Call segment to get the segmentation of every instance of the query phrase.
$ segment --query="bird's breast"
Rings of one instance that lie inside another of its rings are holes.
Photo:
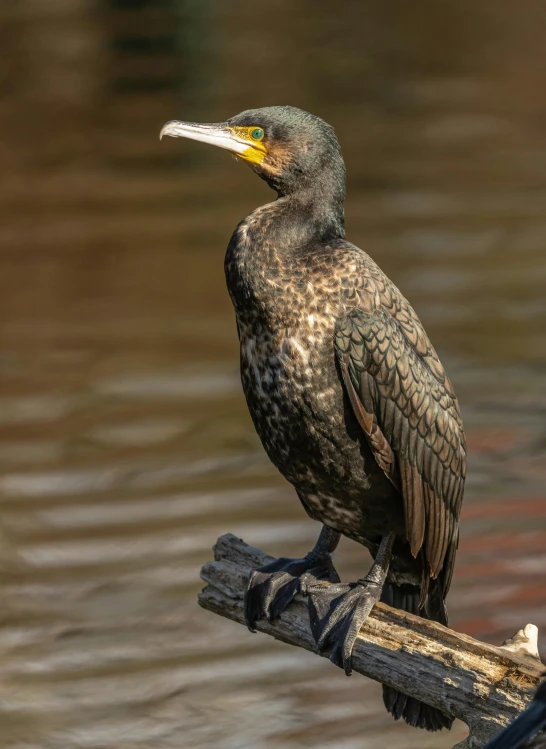
[[[255,320],[250,323],[239,318],[241,365],[245,390],[248,394],[263,398],[273,398],[295,404],[299,409],[317,398],[324,400],[332,393],[334,382],[339,382],[335,370],[335,356],[333,346],[333,326],[324,321],[321,328],[302,326],[287,328],[276,328]]]
[[[250,325],[239,322],[241,353],[241,373],[243,388],[250,412],[259,435],[271,459],[290,480],[296,480],[289,474],[292,468],[301,474],[301,465],[315,463],[319,454],[324,459],[328,451],[320,447],[326,442],[331,447],[336,434],[343,432],[343,396],[342,387],[335,365],[335,356],[329,330],[314,330],[311,334],[308,327],[295,329],[273,330],[256,324]]]

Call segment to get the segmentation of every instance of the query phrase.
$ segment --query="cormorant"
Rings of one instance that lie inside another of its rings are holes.
[[[377,600],[447,625],[445,598],[450,586],[458,539],[458,524],[465,478],[466,450],[461,416],[454,390],[420,321],[407,300],[365,251],[346,241],[344,225],[345,167],[335,130],[320,118],[293,107],[276,106],[245,111],[220,124],[166,123],[160,134],[197,140],[227,149],[244,161],[277,193],[277,200],[255,210],[238,224],[226,249],[225,272],[239,333],[242,384],[253,422],[269,458],[294,487],[308,515],[324,524],[314,549],[303,559],[280,559],[252,573],[245,599],[246,623],[252,632],[259,617],[278,617],[298,591],[308,595],[311,625],[319,650],[350,674],[352,646],[364,621]],[[451,726],[452,718],[389,687],[384,687],[384,703],[395,718],[432,731]],[[367,547],[375,559],[369,574],[351,584],[341,584],[330,559],[342,534]]]
[[[490,742],[486,745],[485,749],[519,749],[529,739],[539,731],[546,730],[546,680],[538,688],[534,698],[530,705],[510,724]],[[546,746],[546,736],[544,739],[544,746]]]

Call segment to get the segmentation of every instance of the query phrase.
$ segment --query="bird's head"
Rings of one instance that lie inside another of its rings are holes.
[[[298,108],[287,106],[274,106],[244,111],[222,123],[200,124],[173,120],[165,124],[160,133],[160,139],[165,135],[188,138],[218,146],[231,152],[249,164],[256,173],[281,195],[292,194],[312,186],[326,189],[329,183],[344,196],[345,182],[345,170],[340,148],[334,129],[323,120]]]

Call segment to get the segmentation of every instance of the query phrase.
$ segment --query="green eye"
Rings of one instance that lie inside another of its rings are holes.
[[[259,128],[254,128],[251,132],[250,134],[252,139],[253,139],[257,141],[261,140],[264,136],[264,132],[263,129]]]

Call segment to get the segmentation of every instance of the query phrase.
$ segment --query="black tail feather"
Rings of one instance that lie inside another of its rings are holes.
[[[388,580],[384,586],[381,601],[391,606],[447,625],[447,614],[440,584],[435,580],[431,580],[428,594],[424,610],[419,608],[420,592],[418,586],[404,585],[396,585]],[[395,720],[403,719],[409,725],[431,731],[437,731],[445,728],[450,729],[454,720],[441,711],[404,694],[391,687],[383,686],[383,696],[385,707],[393,716]]]

